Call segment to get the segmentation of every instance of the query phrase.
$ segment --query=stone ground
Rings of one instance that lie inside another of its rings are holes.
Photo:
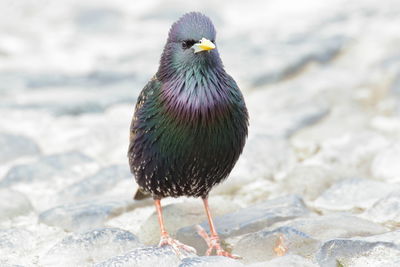
[[[0,2],[0,168],[0,266],[319,266],[400,266],[400,34],[400,3],[395,0],[371,1],[318,0],[288,1],[211,1],[189,2],[152,0],[140,2],[93,0],[84,1],[6,0]],[[218,29],[218,45],[227,70],[237,81],[244,93],[251,117],[250,135],[243,155],[228,180],[213,190],[209,201],[225,246],[244,258],[239,261],[218,257],[202,257],[206,245],[194,231],[194,226],[200,224],[207,229],[201,201],[193,199],[164,199],[166,224],[172,234],[197,249],[199,255],[183,255],[179,258],[168,248],[156,248],[159,231],[151,201],[133,201],[132,197],[137,187],[128,169],[126,155],[129,125],[136,97],[145,83],[154,74],[170,24],[183,13],[192,10],[201,10],[213,19]],[[286,256],[278,256],[273,248],[280,239],[287,249]]]

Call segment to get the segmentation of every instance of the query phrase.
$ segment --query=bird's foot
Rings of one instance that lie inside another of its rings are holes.
[[[175,253],[181,258],[182,256],[182,250],[187,253],[191,254],[195,254],[197,253],[195,248],[192,247],[184,244],[177,240],[172,238],[167,234],[163,234],[161,237],[160,241],[158,246],[160,247],[168,245],[171,246]]]
[[[286,253],[288,249],[288,248],[285,243],[284,236],[281,234],[280,234],[277,239],[276,244],[274,248],[274,252],[275,252],[277,256],[284,256]]]
[[[237,255],[232,254],[226,251],[221,247],[220,240],[218,236],[219,235],[213,235],[209,236],[207,232],[199,225],[196,226],[198,234],[206,241],[208,248],[206,252],[206,256],[210,256],[215,249],[215,251],[217,256],[223,256],[235,259],[241,259],[241,257]]]

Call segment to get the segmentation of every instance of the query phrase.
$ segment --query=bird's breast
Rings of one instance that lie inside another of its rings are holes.
[[[167,114],[169,114],[177,119],[182,120],[189,123],[197,121],[204,123],[208,122],[211,123],[220,117],[226,115],[225,113],[228,112],[229,100],[226,93],[223,89],[218,88],[214,86],[187,86],[183,85],[183,87],[177,87],[174,89],[168,88],[162,93],[163,105]]]

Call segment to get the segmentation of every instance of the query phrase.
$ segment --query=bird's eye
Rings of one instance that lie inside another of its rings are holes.
[[[193,46],[196,42],[195,40],[186,40],[182,42],[182,47],[183,49],[187,49]]]

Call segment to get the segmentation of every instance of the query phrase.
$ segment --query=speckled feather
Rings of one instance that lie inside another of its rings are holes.
[[[247,135],[248,119],[247,110],[241,92],[233,79],[225,72],[217,49],[194,54],[192,49],[182,49],[182,42],[186,40],[199,40],[204,37],[215,42],[215,30],[210,20],[202,14],[193,12],[185,15],[172,26],[161,58],[158,72],[142,91],[138,98],[131,126],[130,144],[128,154],[131,170],[134,175],[139,186],[152,194],[154,198],[187,196],[202,197],[207,196],[212,187],[228,176],[242,152]]]

